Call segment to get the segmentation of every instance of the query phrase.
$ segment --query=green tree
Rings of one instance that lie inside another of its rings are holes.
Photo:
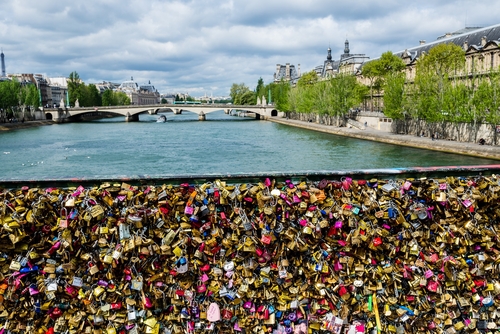
[[[421,96],[419,101],[422,117],[430,122],[443,121],[448,110],[445,110],[445,92],[452,92],[449,87],[452,83],[451,78],[456,77],[463,69],[465,65],[465,53],[462,48],[454,44],[439,44],[430,49],[428,54],[423,54],[417,62],[415,83],[418,87],[418,91]]]
[[[262,96],[265,96],[267,100],[268,98],[266,92],[267,94],[267,92],[265,88],[263,80],[261,76],[258,81],[257,85],[255,89],[255,93],[256,99],[258,98],[262,98]],[[254,101],[254,104],[256,104],[256,101]],[[269,102],[271,101],[266,101]]]
[[[483,88],[481,84],[478,88],[478,91],[476,95],[484,101],[484,105],[485,119],[491,126],[494,134],[494,144],[497,144],[498,141],[496,127],[500,122],[500,70],[497,68],[490,72],[485,80],[488,84],[488,86]]]
[[[116,105],[115,101],[113,101],[114,96],[113,95],[113,91],[109,89],[106,89],[102,94],[102,98],[101,96],[102,102],[102,106],[111,106]]]
[[[126,93],[120,91],[116,91],[115,93],[114,91],[114,100],[116,104],[114,105],[120,105],[118,106],[125,105],[130,105],[131,102],[129,97],[126,94]]]
[[[17,112],[20,104],[21,92],[21,86],[19,82],[15,79],[12,80],[0,82],[0,108],[3,110],[0,117],[4,118],[10,118],[14,116]]]
[[[370,98],[371,103],[370,104],[370,108],[372,112],[373,110],[373,90],[375,82],[375,81],[380,75],[378,71],[378,66],[376,60],[372,60],[363,65],[362,70],[362,75],[369,80]]]
[[[384,94],[383,101],[384,99],[384,114],[396,120],[403,119],[406,117],[404,106],[405,106],[405,81],[406,77],[403,72],[393,72],[395,73],[388,74],[385,79]]]
[[[79,88],[82,83],[78,73],[74,71],[70,73],[70,74],[67,81],[68,87],[68,92],[70,101],[69,102],[70,105],[74,106],[77,99],[81,102],[81,91]]]
[[[254,100],[254,93],[243,83],[239,84],[233,83],[230,91],[230,95],[234,104],[237,105],[242,105],[251,104]]]
[[[299,112],[313,113],[318,110],[315,107],[316,103],[317,89],[315,85],[318,81],[318,74],[313,70],[307,73],[306,73],[299,78],[296,88],[294,89],[300,98],[294,101],[296,102],[295,110]]]
[[[89,97],[88,105],[91,106],[101,106],[102,102],[101,101],[101,96],[99,91],[95,85],[93,84],[89,84],[88,87],[88,99]]]
[[[370,89],[371,111],[373,111],[374,100],[373,97],[373,92],[374,88],[382,88],[385,82],[385,77],[394,73],[398,73],[404,70],[406,66],[400,57],[395,55],[390,51],[386,51],[388,52],[383,53],[380,58],[370,61],[363,65],[362,70],[362,75],[369,80],[370,84]]]

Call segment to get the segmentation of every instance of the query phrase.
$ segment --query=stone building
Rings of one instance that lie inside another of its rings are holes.
[[[318,75],[320,77],[324,79],[332,77],[340,73],[349,74],[354,74],[358,73],[361,67],[365,62],[369,60],[369,57],[364,54],[351,54],[350,51],[349,42],[346,38],[344,45],[344,53],[340,55],[340,60],[333,60],[331,53],[331,48],[328,48],[327,52],[327,58],[322,65],[316,67],[315,71]]]
[[[463,72],[457,73],[457,77],[464,78],[475,76],[479,76],[488,72],[493,69],[499,69],[500,65],[500,23],[486,28],[468,27],[451,33],[447,33],[439,37],[434,41],[428,43],[422,39],[417,46],[393,53],[402,59],[406,65],[405,71],[408,82],[414,82],[416,74],[416,65],[419,58],[427,53],[435,46],[445,43],[452,43],[461,47],[465,52],[465,68]],[[383,110],[383,91],[374,92],[374,101],[368,101],[364,108],[372,110]],[[358,81],[363,84],[369,85],[369,81],[361,75],[362,68],[358,69],[357,76]]]
[[[295,85],[300,77],[301,76],[300,71],[300,64],[298,64],[298,68],[296,70],[294,65],[290,65],[290,63],[286,63],[286,65],[282,65],[278,64],[276,66],[276,71],[274,74],[274,82],[279,82],[283,80],[284,81],[289,82],[293,85]]]
[[[116,89],[125,93],[129,98],[132,105],[144,105],[159,104],[161,101],[160,94],[150,82],[146,85],[139,86],[133,79],[133,76],[130,81],[125,81]]]
[[[448,33],[440,37],[435,41],[428,43],[424,41],[420,41],[419,45],[394,54],[401,57],[407,66],[406,71],[407,79],[412,82],[415,77],[415,66],[420,56],[428,52],[434,46],[444,43],[453,43],[463,48],[465,52],[466,60],[465,72],[457,75],[465,76],[480,75],[485,73],[500,66],[500,24],[483,28],[469,27],[452,33]]]

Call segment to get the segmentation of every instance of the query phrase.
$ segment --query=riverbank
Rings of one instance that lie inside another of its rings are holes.
[[[54,124],[54,121],[45,120],[43,121],[29,121],[25,122],[7,123],[0,123],[0,131],[7,131],[11,130],[24,129],[34,127]]]
[[[367,128],[363,130],[355,128],[343,127],[336,127],[323,124],[313,123],[276,117],[266,119],[273,122],[321,132],[367,140],[410,147],[419,148],[430,150],[471,156],[476,157],[500,160],[500,146],[480,145],[476,143],[451,141],[447,140],[433,140],[428,137],[420,137],[409,135],[404,135],[381,131],[371,128]]]

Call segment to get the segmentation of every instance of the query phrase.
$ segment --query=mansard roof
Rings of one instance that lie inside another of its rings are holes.
[[[483,49],[482,40],[483,36],[487,41],[500,41],[500,23],[489,27],[476,29],[472,31],[466,30],[466,33],[450,36],[452,37],[438,39],[438,40],[407,49],[403,51],[397,52],[394,54],[403,57],[406,52],[406,56],[410,56],[412,60],[419,57],[423,52],[428,53],[431,48],[437,45],[445,43],[452,43],[462,47],[466,42],[469,47],[473,47],[477,49]]]

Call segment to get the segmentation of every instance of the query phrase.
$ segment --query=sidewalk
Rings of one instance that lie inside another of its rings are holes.
[[[355,128],[328,126],[327,125],[273,117],[266,120],[274,122],[302,128],[317,131],[338,135],[398,145],[431,150],[491,159],[500,160],[500,146],[480,145],[476,143],[449,141],[449,140],[433,140],[428,137],[419,137],[411,135],[403,135],[379,131],[369,127],[364,130]]]

